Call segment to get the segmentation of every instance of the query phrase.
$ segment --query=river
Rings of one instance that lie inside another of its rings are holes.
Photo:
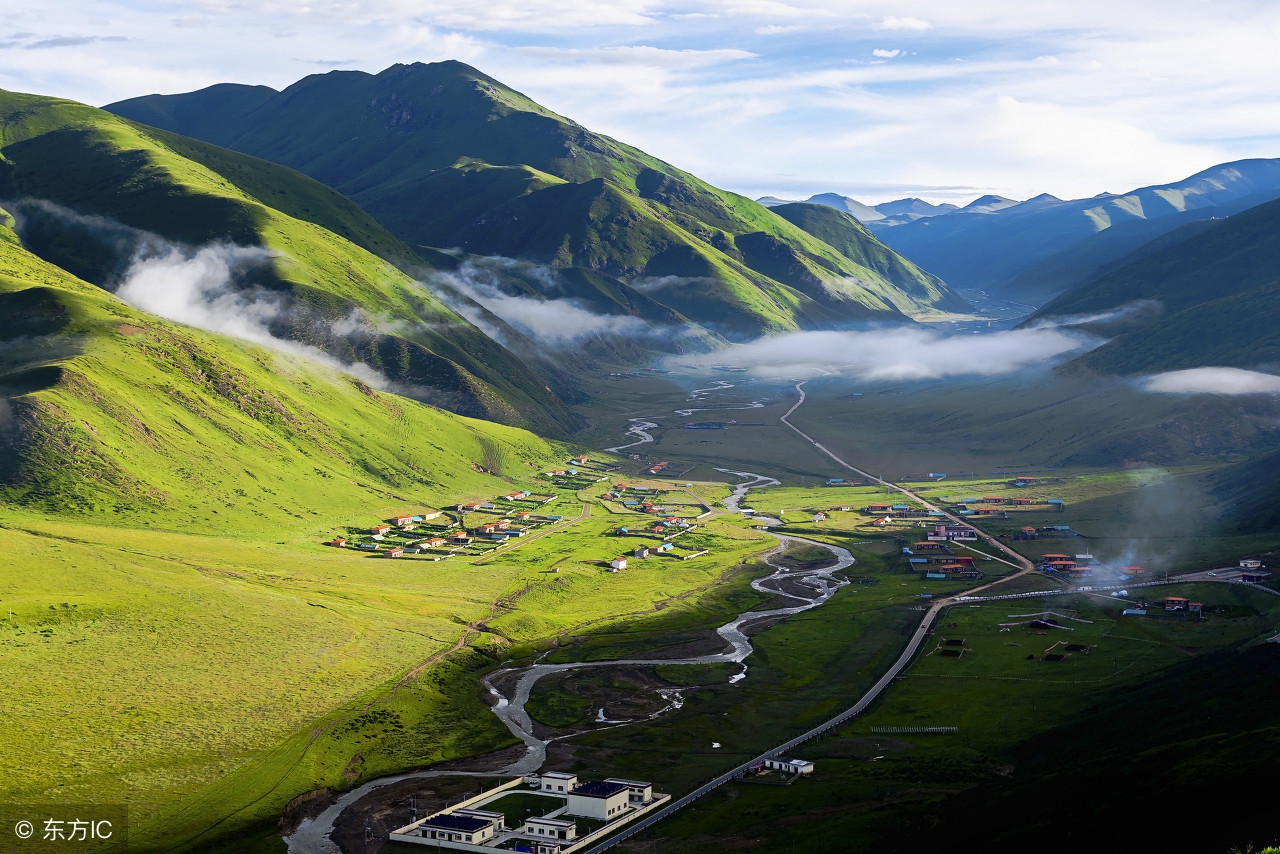
[[[304,820],[293,834],[285,838],[290,854],[339,854],[340,849],[329,837],[342,811],[375,789],[405,780],[450,776],[521,776],[536,773],[545,761],[549,740],[540,738],[525,707],[536,682],[547,676],[572,670],[614,666],[640,666],[733,663],[742,664],[754,649],[744,627],[756,622],[800,613],[822,605],[849,582],[835,575],[856,563],[851,553],[839,546],[768,532],[780,542],[764,559],[776,571],[751,583],[755,590],[795,600],[797,605],[742,613],[715,631],[727,646],[722,652],[677,659],[632,659],[554,664],[541,663],[496,671],[484,680],[494,700],[491,710],[527,748],[524,757],[498,770],[475,771],[457,770],[427,770],[378,778],[346,792],[313,820]],[[790,571],[774,562],[790,544],[800,542],[818,545],[832,552],[837,564],[822,569]],[[753,473],[717,469],[744,478],[723,502],[730,509],[741,513],[740,504],[751,489],[779,484],[777,480]],[[782,591],[777,585],[784,579],[797,582],[813,591],[810,597]],[[492,678],[520,673],[507,695],[493,685]],[[728,680],[736,683],[746,676],[745,663],[742,671]],[[755,516],[763,525],[777,524],[778,520]]]

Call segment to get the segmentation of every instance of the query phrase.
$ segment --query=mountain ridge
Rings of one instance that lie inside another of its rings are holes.
[[[1232,212],[1235,202],[1246,197],[1262,201],[1280,197],[1280,159],[1252,159],[1219,164],[1176,182],[1139,188],[1127,193],[1064,201],[1046,193],[996,211],[962,211],[900,224],[888,219],[871,224],[872,231],[891,248],[960,289],[979,289],[1016,299],[1028,293],[1043,302],[1060,292],[1021,278],[1039,264],[1055,264],[1054,285],[1077,283],[1095,271],[1099,265],[1113,261],[1150,239],[1183,225],[1189,212],[1199,210],[1207,217],[1220,204]],[[1132,240],[1099,240],[1092,249],[1071,247],[1121,224],[1145,221],[1151,224],[1147,229],[1134,229]]]
[[[181,95],[149,96],[108,105],[108,109],[130,119],[189,134],[299,170],[344,193],[405,242],[415,246],[456,247],[477,255],[506,254],[559,267],[586,267],[628,283],[661,277],[669,282],[654,298],[724,337],[740,341],[765,333],[875,319],[904,321],[912,312],[934,312],[936,305],[913,298],[884,299],[896,286],[751,200],[718,189],[631,146],[590,131],[461,62],[393,66],[376,75],[347,71],[312,75],[269,97],[256,87],[225,87]],[[937,301],[955,304],[956,298],[934,279],[920,279],[918,292],[937,292]],[[217,130],[190,118],[199,105],[227,119]]]

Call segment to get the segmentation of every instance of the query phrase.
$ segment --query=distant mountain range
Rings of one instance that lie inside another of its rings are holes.
[[[110,105],[105,109],[131,120],[203,140],[296,169],[347,195],[393,234],[415,247],[449,248],[480,256],[507,256],[562,268],[582,268],[607,277],[624,302],[645,298],[730,340],[745,340],[769,332],[822,327],[868,319],[893,320],[967,306],[939,279],[900,259],[893,262],[896,280],[856,259],[887,251],[851,218],[839,243],[863,247],[848,254],[752,201],[717,188],[625,144],[585,129],[463,63],[449,62],[393,66],[376,75],[344,70],[308,77],[280,92],[263,87],[223,84],[187,94],[145,96]]]
[[[868,224],[880,239],[896,251],[946,280],[953,288],[983,290],[993,295],[1039,306],[1159,236],[1194,221],[1225,217],[1280,196],[1280,159],[1256,159],[1219,165],[1175,183],[1138,189],[1122,195],[1105,194],[1091,199],[1065,201],[1046,194],[1015,204],[981,204],[979,199],[964,209],[908,220],[887,217]]]
[[[983,195],[962,208],[950,203],[935,205],[918,198],[905,198],[870,206],[850,197],[834,193],[821,193],[809,197],[804,203],[823,205],[849,214],[863,223],[874,223],[879,227],[903,224],[927,217],[940,216],[960,211],[989,213],[1019,204],[1019,202],[996,195]],[[756,200],[761,204],[770,208],[799,203],[772,196],[765,196]]]

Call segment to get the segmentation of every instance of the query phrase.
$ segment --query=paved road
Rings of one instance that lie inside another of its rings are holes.
[[[616,836],[586,850],[585,854],[596,854],[640,833],[742,774],[753,765],[765,759],[786,753],[795,747],[841,725],[862,712],[881,694],[910,662],[928,635],[935,620],[945,606],[941,601],[930,609],[912,636],[907,647],[890,668],[853,706],[819,726],[788,741],[728,771],[627,828]]]
[[[961,600],[965,600],[993,585],[1034,571],[1034,564],[993,537],[978,531],[983,540],[1012,559],[1010,563],[1019,569],[1015,574],[974,588],[961,594],[936,600],[926,613],[901,654],[884,674],[854,705],[820,725],[775,747],[703,784],[696,789],[625,829],[618,834],[586,850],[584,854],[598,854],[644,831],[745,772],[751,766],[768,758],[784,754],[797,746],[839,726],[861,713],[877,699],[911,662],[930,633],[941,612]],[[781,421],[827,456],[846,469],[909,497],[957,524],[968,524],[957,517],[937,507],[910,490],[870,474],[844,461],[787,420],[805,402],[804,381],[795,385],[801,399],[781,417]]]
[[[894,490],[918,502],[927,509],[941,513],[943,517],[956,524],[972,525],[966,521],[940,507],[933,504],[909,489],[871,474],[846,462],[789,421],[789,417],[806,401],[806,393],[803,388],[807,381],[801,381],[795,387],[801,398],[780,419],[784,424],[842,467],[878,484],[888,489]],[[1034,571],[1035,567],[1032,562],[1001,542],[996,538],[975,528],[981,540],[1009,557],[1020,570],[1017,576]],[[1016,576],[1010,576],[999,580],[1003,581]]]

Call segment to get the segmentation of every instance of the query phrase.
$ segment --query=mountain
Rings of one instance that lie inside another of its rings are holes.
[[[1015,200],[992,194],[988,194],[978,198],[963,207],[962,210],[989,213],[1011,207],[1021,203]]]
[[[930,304],[944,310],[964,311],[967,306],[965,302],[948,289],[940,279],[920,269],[884,246],[857,218],[832,206],[815,203],[790,203],[772,208],[773,212],[838,250],[841,254],[863,267],[874,270],[897,288],[902,295],[918,303]],[[890,300],[899,299],[904,310],[910,306],[908,302],[887,290],[883,295]]]
[[[11,212],[24,249],[81,280],[115,292],[127,282],[139,255],[150,253],[152,265],[169,265],[183,283],[152,287],[147,299],[166,305],[171,317],[224,329],[240,324],[242,335],[316,353],[335,363],[355,366],[373,382],[392,385],[405,394],[463,415],[559,433],[576,427],[577,419],[548,385],[563,381],[535,371],[452,308],[441,294],[423,286],[396,266],[411,263],[421,271],[430,269],[413,251],[340,194],[289,169],[161,131],[141,128],[111,114],[70,101],[0,92],[0,197]]]
[[[958,206],[947,203],[935,205],[917,198],[905,198],[876,205],[876,210],[885,218],[878,221],[898,223],[913,221],[917,219],[948,214],[959,210]]]
[[[7,506],[75,514],[92,523],[173,526],[191,525],[210,534],[294,520],[303,509],[324,506],[329,513],[356,512],[363,506],[427,490],[454,492],[500,488],[499,474],[528,460],[555,460],[564,451],[529,433],[490,422],[469,419],[371,388],[368,384],[311,360],[170,321],[140,310],[29,251],[13,229],[14,219],[0,218],[0,472],[0,498]],[[473,466],[484,460],[492,475]]]
[[[1122,374],[1135,374],[1211,366],[1250,368],[1280,364],[1280,229],[1280,199],[1260,205],[1222,220],[1192,223],[1155,240],[1109,270],[1055,298],[1026,321],[1029,325],[1046,319],[1113,312],[1130,306],[1138,309],[1106,322],[1095,322],[1092,327],[1112,340],[1068,364],[1071,368]]]
[[[1089,279],[1106,272],[1129,256],[1166,234],[1178,234],[1180,239],[1194,232],[1185,225],[1196,221],[1206,225],[1271,200],[1276,193],[1268,191],[1249,195],[1219,205],[1188,210],[1155,219],[1139,219],[1119,223],[1074,243],[1027,268],[1009,283],[1005,292],[1021,301],[1042,306],[1056,296]]]
[[[106,109],[129,119],[204,140],[294,168],[347,195],[395,235],[412,245],[451,248],[482,256],[502,255],[564,268],[579,267],[605,274],[717,333],[738,341],[771,331],[819,327],[864,319],[903,320],[910,313],[935,311],[936,305],[881,295],[896,286],[758,204],[714,187],[634,148],[581,127],[463,63],[396,65],[376,75],[346,71],[310,76],[267,98],[261,87],[225,85],[181,95],[154,95],[116,103]]]
[[[1206,218],[1236,212],[1243,200],[1255,204],[1280,196],[1280,159],[1265,159],[1222,164],[1175,183],[1138,189],[1124,195],[1105,195],[1089,199],[1064,201],[1045,194],[1015,205],[989,210],[967,210],[900,223],[891,217],[872,224],[872,230],[894,250],[946,280],[955,289],[980,289],[1015,300],[1041,303],[1152,238],[1184,225],[1193,216]],[[1087,247],[1083,242],[1111,229],[1134,223],[1144,223],[1114,240],[1102,240]],[[1053,283],[1044,286],[1031,271],[1040,263],[1052,271]]]
[[[765,196],[755,200],[760,204],[766,207],[773,208],[784,205],[807,203],[821,205],[836,209],[852,216],[860,222],[867,222],[883,219],[884,215],[872,207],[850,197],[835,193],[819,193],[802,202],[782,199],[774,196]]]

